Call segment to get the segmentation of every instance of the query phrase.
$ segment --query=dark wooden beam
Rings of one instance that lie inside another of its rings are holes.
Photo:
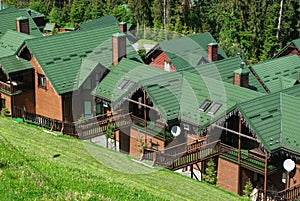
[[[269,152],[265,151],[265,163],[264,178],[264,189],[263,200],[266,201],[267,201],[267,183],[268,167],[268,153]]]
[[[234,134],[240,135],[242,137],[252,140],[257,141],[257,139],[253,137],[249,136],[245,134],[240,133],[235,131],[221,126],[214,124],[211,125],[214,127],[219,128],[226,131],[230,132]]]

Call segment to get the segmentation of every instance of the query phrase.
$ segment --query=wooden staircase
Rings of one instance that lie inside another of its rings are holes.
[[[204,144],[201,142],[189,145],[185,145],[183,144],[175,146],[171,148],[156,152],[150,152],[143,154],[142,160],[152,160],[154,165],[158,165],[169,169],[173,171],[202,161],[215,156],[222,153],[222,147],[220,141],[217,141],[206,144]],[[183,147],[186,146],[186,148]]]

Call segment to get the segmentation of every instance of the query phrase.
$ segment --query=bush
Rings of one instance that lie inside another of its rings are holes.
[[[216,166],[212,158],[208,160],[207,166],[205,170],[205,174],[203,176],[204,181],[211,184],[216,184],[217,180],[216,169],[215,171],[216,167]]]
[[[250,196],[253,190],[253,187],[251,182],[250,179],[249,179],[246,184],[243,191],[245,197],[251,198],[250,197]]]
[[[10,116],[10,110],[9,112],[8,108],[2,108],[1,113],[1,115],[8,117]]]

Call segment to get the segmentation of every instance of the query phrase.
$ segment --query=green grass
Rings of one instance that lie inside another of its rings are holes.
[[[0,196],[1,200],[240,200],[244,199],[211,185],[196,181],[186,177],[161,168],[150,168],[138,163],[134,162],[130,156],[106,149],[88,142],[84,142],[70,137],[59,135],[57,136],[45,133],[42,128],[22,123],[18,123],[9,118],[0,117]]]

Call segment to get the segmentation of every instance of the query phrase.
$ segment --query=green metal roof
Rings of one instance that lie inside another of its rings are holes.
[[[124,58],[120,62],[117,66],[112,68],[110,72],[98,85],[93,92],[94,95],[101,98],[111,101],[112,105],[117,105],[122,98],[133,89],[139,85],[141,80],[161,74],[166,74],[167,72],[161,70],[153,67],[150,67],[144,64]],[[124,79],[129,80],[136,83],[126,91],[125,90],[117,89],[117,87]]]
[[[29,8],[23,8],[25,9],[21,9],[27,11],[30,15],[32,18],[45,17],[45,15],[34,10]]]
[[[298,79],[299,75],[300,63],[300,59],[296,56],[298,55],[288,55],[290,56],[286,56],[274,59],[258,64],[252,66],[251,68],[261,81],[267,88],[270,92],[277,92],[283,89],[290,87],[294,85]]]
[[[240,69],[240,64],[243,60],[239,56],[235,56],[211,63],[197,65],[194,67],[190,66],[182,70],[186,71],[196,73],[204,77],[212,78],[217,80],[221,80],[228,83],[233,83],[233,72],[236,70]],[[261,85],[257,80],[252,73],[249,73],[249,88],[255,91],[265,93],[265,91]]]
[[[10,55],[12,56],[2,57],[0,59],[0,66],[6,74],[8,74],[21,71],[23,70],[32,69],[33,67],[30,62],[21,58],[16,57],[15,55]]]
[[[200,76],[200,75],[188,72],[181,72],[183,73],[174,72],[150,78],[141,82],[141,85],[147,92],[154,104],[159,110],[161,115],[166,121],[178,118],[185,122],[188,122],[199,126],[200,130],[204,128],[214,121],[233,109],[236,103],[255,98],[263,94],[251,90],[213,79]],[[215,102],[222,104],[221,108],[213,115],[208,114],[208,112]],[[199,108],[206,99],[213,101],[212,103],[206,111],[200,112]]]
[[[129,62],[123,59],[117,68],[111,71],[98,86],[95,91],[96,96],[112,101],[112,106],[119,105],[122,101],[122,99],[138,88],[143,88],[147,93],[156,108],[159,110],[160,114],[165,121],[172,120],[177,118],[183,121],[198,125],[200,129],[204,128],[233,109],[236,103],[246,101],[262,95],[262,94],[254,91],[210,78],[205,78],[197,74],[189,72],[175,72],[171,73],[162,71],[153,67],[144,65],[135,67]],[[117,89],[118,84],[125,79],[135,81],[135,85],[127,91]],[[213,104],[205,111],[201,112],[198,110],[201,105],[206,99],[213,101]],[[213,115],[209,115],[208,112],[215,102],[222,104],[221,108]],[[130,72],[133,67],[134,71]]]
[[[29,49],[38,62],[58,94],[62,94],[68,92],[78,89],[94,68],[100,65],[106,68],[110,67],[112,63],[112,43],[111,41],[112,35],[120,31],[117,25],[115,25],[89,30],[85,30],[53,35],[45,37],[26,40],[26,43]],[[134,49],[127,42],[127,58],[139,60],[140,58]]]
[[[16,53],[21,47],[24,43],[25,40],[28,39],[34,38],[34,36],[25,34],[10,30],[7,30],[5,34],[0,38],[0,57],[11,55]]]
[[[298,39],[292,41],[292,42],[298,50],[299,52],[300,50],[300,38]]]
[[[238,108],[249,125],[251,129],[262,143],[267,150],[273,152],[281,148],[285,149],[298,154],[300,153],[299,119],[299,114],[300,110],[299,106],[300,102],[300,86],[297,85],[279,92],[264,96],[242,103],[238,104]]]
[[[34,22],[31,17],[26,10],[18,9],[12,9],[9,11],[3,12],[8,9],[4,9],[6,10],[0,11],[0,25],[1,23],[0,30],[0,36],[4,34],[7,30],[12,30],[16,31],[16,19],[20,17],[25,17],[29,19],[30,33],[30,35],[37,36],[42,36],[42,34]]]
[[[188,36],[170,40],[163,41],[158,44],[161,49],[167,56],[174,65],[177,71],[179,71],[189,66],[196,66],[199,62],[201,58],[205,58],[208,62],[207,51],[207,45],[211,43],[215,43],[216,42],[209,32],[205,33],[191,36]],[[218,58],[219,60],[223,59],[228,57],[227,56],[219,45],[218,52]]]
[[[47,23],[44,28],[44,31],[53,31],[56,25],[55,23]]]
[[[0,10],[2,10],[8,8],[8,7],[4,2],[0,2]]]
[[[87,22],[80,25],[80,29],[88,29],[100,27],[116,24],[114,25],[118,25],[118,21],[115,17],[111,15],[106,15],[108,16],[104,16],[100,18],[93,20],[91,20]]]

